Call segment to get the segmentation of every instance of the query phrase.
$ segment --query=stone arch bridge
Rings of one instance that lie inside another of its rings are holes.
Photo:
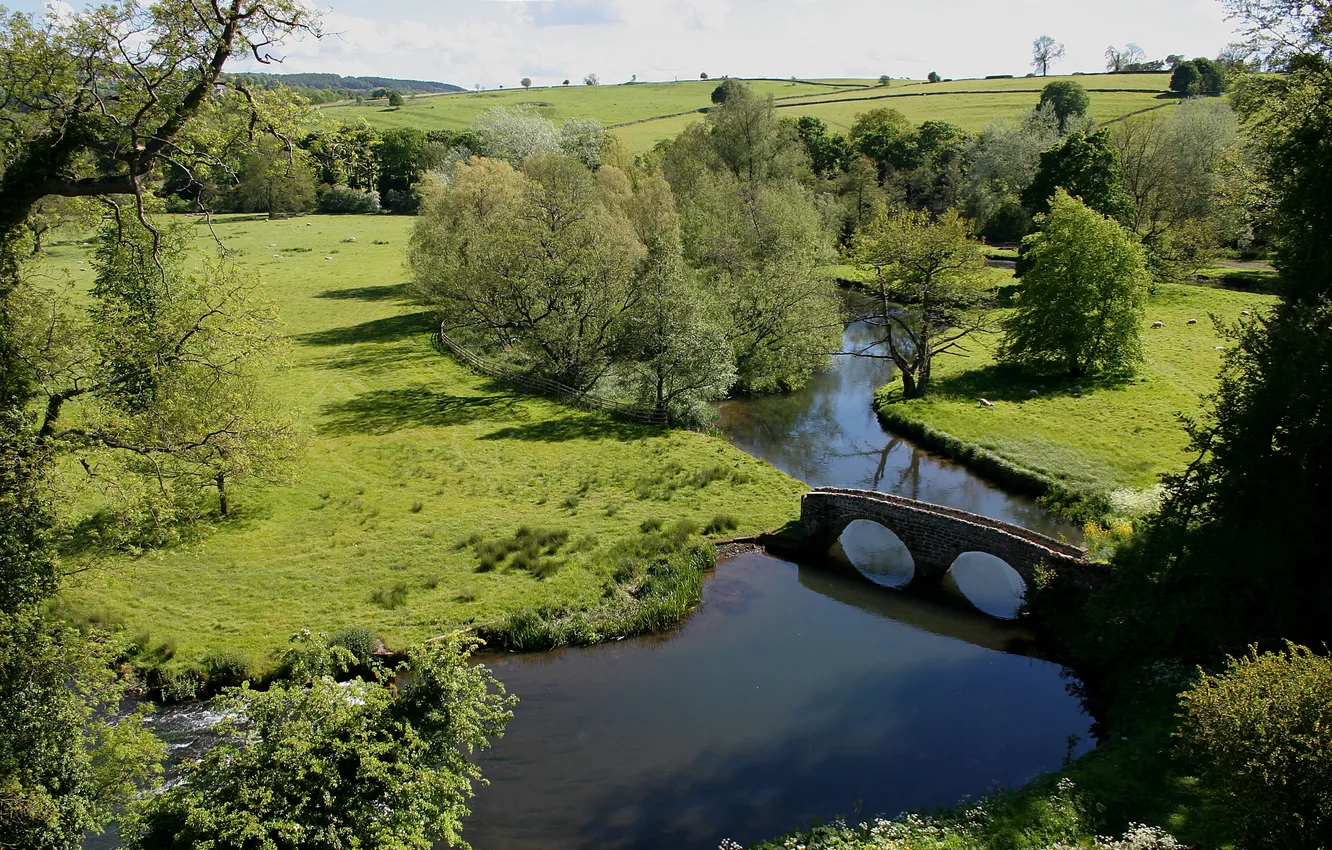
[[[833,543],[851,522],[860,519],[877,522],[897,535],[910,552],[915,563],[917,580],[936,581],[942,578],[959,555],[968,552],[983,552],[1005,560],[1030,585],[1039,566],[1054,570],[1080,587],[1095,587],[1106,580],[1108,567],[1089,561],[1085,550],[1022,527],[951,508],[872,491],[820,487],[802,496],[801,520],[810,543],[823,548]]]

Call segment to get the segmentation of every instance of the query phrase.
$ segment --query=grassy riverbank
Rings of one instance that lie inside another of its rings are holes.
[[[217,224],[217,237],[240,253],[243,267],[265,278],[267,295],[277,302],[292,343],[288,364],[270,377],[274,391],[291,404],[312,435],[294,487],[236,490],[236,515],[181,547],[140,555],[83,551],[66,554],[67,566],[92,568],[71,578],[61,603],[74,619],[117,623],[183,668],[217,652],[242,656],[258,669],[301,627],[329,631],[364,626],[394,647],[477,623],[500,632],[521,612],[528,642],[594,638],[643,614],[679,608],[683,584],[653,581],[665,542],[752,533],[782,525],[797,515],[802,484],[711,436],[631,425],[529,395],[475,374],[431,348],[431,317],[407,300],[402,260],[412,219],[381,217],[306,217],[276,222],[238,217]],[[90,247],[56,246],[44,271],[91,284]]]
[[[1145,324],[1163,320],[1165,328],[1145,330],[1146,362],[1136,377],[1125,380],[1037,377],[993,361],[994,335],[973,344],[970,358],[944,357],[936,361],[934,390],[928,399],[900,400],[900,385],[889,385],[877,391],[874,404],[885,424],[1006,484],[1042,491],[1051,486],[1094,501],[1094,512],[1136,517],[1155,503],[1155,486],[1162,473],[1179,471],[1187,462],[1187,438],[1177,417],[1200,415],[1203,397],[1214,390],[1222,353],[1216,348],[1224,345],[1209,316],[1231,324],[1245,309],[1256,313],[1276,303],[1272,296],[1190,285],[1162,285],[1149,302]],[[981,397],[994,403],[993,408],[980,405]]]

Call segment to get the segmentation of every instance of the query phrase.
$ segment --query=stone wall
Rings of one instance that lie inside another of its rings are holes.
[[[1107,567],[1087,561],[1085,550],[1021,527],[955,509],[871,491],[819,488],[803,496],[801,517],[807,536],[817,546],[831,545],[851,521],[862,519],[875,521],[894,532],[911,552],[919,579],[938,580],[963,552],[983,552],[999,557],[1013,567],[1030,584],[1039,565],[1054,569],[1081,585],[1093,586],[1105,580]]]

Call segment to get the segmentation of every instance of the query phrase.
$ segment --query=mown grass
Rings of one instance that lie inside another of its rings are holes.
[[[987,336],[972,344],[968,358],[944,357],[936,361],[934,390],[927,399],[900,401],[900,384],[890,384],[876,392],[876,406],[887,425],[910,433],[929,430],[935,444],[942,433],[964,445],[962,460],[975,461],[965,452],[976,449],[1000,462],[993,471],[1003,477],[1003,465],[1074,492],[1107,496],[1110,512],[1131,517],[1154,505],[1153,491],[1161,473],[1180,471],[1185,465],[1187,438],[1177,417],[1199,415],[1203,398],[1214,389],[1225,343],[1210,320],[1213,315],[1227,324],[1239,319],[1243,310],[1258,312],[1276,303],[1272,296],[1190,285],[1162,285],[1150,300],[1145,319],[1146,362],[1137,375],[1128,379],[1070,378],[1034,375],[1019,368],[996,363],[992,355],[997,336]],[[1154,321],[1164,321],[1165,328],[1150,329]],[[981,405],[982,397],[994,403],[993,408]],[[987,473],[983,456],[978,466]]]
[[[1167,94],[1168,74],[1099,74],[1068,77],[960,80],[937,84],[895,80],[890,87],[878,87],[877,80],[795,81],[759,80],[749,81],[760,92],[775,96],[780,116],[813,115],[845,133],[858,113],[880,107],[890,107],[901,111],[913,124],[928,120],[948,121],[975,132],[997,118],[1010,117],[1035,105],[1044,84],[1059,79],[1074,79],[1090,90],[1090,115],[1102,123],[1139,110],[1174,104]],[[329,105],[319,111],[324,118],[350,123],[363,121],[380,128],[412,126],[424,129],[464,130],[477,116],[495,106],[528,106],[556,122],[571,118],[595,118],[608,126],[643,121],[614,131],[633,151],[645,151],[662,139],[671,138],[702,116],[696,111],[711,106],[710,95],[719,80],[562,87],[432,95],[409,98],[401,108],[391,109],[381,103]],[[815,82],[836,82],[838,87],[810,84]]]
[[[431,316],[408,301],[402,261],[411,219],[384,217],[311,217],[272,222],[239,216],[217,222],[216,231],[277,302],[292,343],[288,364],[271,375],[272,388],[314,433],[293,487],[236,490],[237,515],[186,546],[140,555],[76,552],[69,566],[93,568],[72,578],[62,600],[71,616],[94,622],[115,622],[159,649],[162,664],[188,665],[213,652],[245,657],[260,671],[295,630],[365,627],[395,647],[474,624],[493,624],[525,611],[580,612],[602,607],[625,545],[638,541],[647,520],[704,526],[722,514],[738,519],[733,533],[753,533],[780,526],[796,515],[803,485],[712,436],[632,425],[532,396],[477,375],[431,348]],[[92,278],[89,247],[54,246],[44,272],[86,286]],[[478,561],[476,543],[518,540],[519,545],[485,570]],[[543,535],[534,555],[524,555],[535,533]],[[201,245],[211,238],[200,226]]]

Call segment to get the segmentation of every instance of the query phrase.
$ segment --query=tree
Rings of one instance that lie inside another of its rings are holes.
[[[477,642],[450,641],[412,648],[409,661],[374,681],[357,677],[342,685],[333,676],[346,671],[354,660],[348,650],[330,648],[325,637],[297,634],[297,651],[288,653],[294,677],[257,692],[247,685],[229,690],[221,700],[224,720],[215,728],[220,738],[200,759],[184,768],[183,782],[140,801],[125,832],[129,850],[208,846],[224,850],[241,850],[256,846],[297,846],[389,848],[468,845],[461,838],[462,822],[480,772],[468,756],[502,735],[515,703],[485,666],[468,662]]]
[[[258,135],[290,136],[298,126],[287,93],[249,90],[243,81],[222,76],[227,61],[240,54],[271,62],[274,46],[297,31],[318,32],[304,6],[279,0],[209,5],[205,15],[195,5],[169,0],[160,3],[112,5],[39,23],[19,13],[0,19],[0,109],[6,155],[0,180],[0,348],[0,618],[0,807],[5,817],[5,842],[36,850],[79,847],[85,832],[103,826],[137,779],[150,777],[154,757],[146,747],[118,745],[133,741],[140,725],[130,722],[111,730],[97,719],[116,699],[113,689],[85,689],[82,670],[102,667],[111,655],[96,658],[46,615],[43,607],[60,583],[49,544],[55,520],[45,496],[54,459],[50,438],[33,428],[33,413],[40,414],[41,370],[34,367],[32,304],[43,294],[26,279],[19,250],[26,240],[25,221],[44,197],[97,198],[124,223],[135,219],[150,232],[148,260],[159,258],[164,235],[148,222],[151,194],[169,160],[190,175],[235,163]],[[97,355],[89,340],[61,339],[82,356]]]
[[[599,85],[600,81],[598,75],[594,73],[590,73],[582,80],[586,86],[594,86]]]
[[[532,82],[531,78],[527,77],[523,77],[520,82],[520,83],[524,89],[530,89]]]
[[[880,86],[885,87],[889,86],[891,82],[891,77],[886,74],[880,76],[878,81]]]
[[[1107,71],[1114,73],[1137,70],[1146,58],[1146,53],[1137,43],[1130,43],[1121,51],[1112,45],[1108,47],[1105,52]]]
[[[874,272],[874,280],[868,285],[874,296],[871,303],[856,316],[878,329],[873,344],[847,354],[892,359],[903,381],[903,398],[922,398],[930,389],[934,358],[944,354],[965,355],[967,338],[985,329],[988,299],[984,292],[984,261],[980,244],[972,238],[971,224],[952,210],[935,220],[925,213],[913,211],[893,212],[881,204],[872,219],[853,236],[851,259]]]
[[[1038,108],[1050,108],[1057,119],[1060,132],[1065,132],[1073,122],[1085,118],[1090,102],[1089,96],[1084,88],[1076,81],[1056,81],[1048,84],[1042,89]]]
[[[713,104],[724,104],[732,94],[739,90],[745,90],[747,87],[742,81],[728,78],[716,87],[710,95],[710,99]]]
[[[812,116],[802,116],[796,120],[796,131],[810,160],[812,167],[816,174],[826,177],[834,175],[847,152],[846,139],[839,134],[829,135],[827,131],[827,125],[819,119]]]
[[[928,83],[938,83],[942,81],[942,77],[935,71],[931,71],[928,75]]]
[[[1185,56],[1178,54],[1171,54],[1166,57],[1165,64],[1168,70],[1173,71],[1180,64],[1185,61]]]
[[[39,200],[33,207],[25,223],[32,240],[32,253],[36,255],[42,253],[46,236],[62,230],[86,229],[95,225],[100,213],[96,203],[87,199],[71,198],[59,196],[48,196]]]
[[[1021,196],[1033,182],[1039,169],[1041,153],[1062,142],[1058,121],[1051,108],[1032,110],[1012,121],[998,121],[991,124],[972,142],[966,153],[966,181],[961,190],[967,214],[977,222],[978,230],[988,238],[1004,242],[1016,242],[1030,231],[1031,215],[1021,202]]]
[[[709,79],[708,75],[706,72],[702,72],[699,76],[700,80],[705,81]]]
[[[566,79],[563,80],[562,85],[566,86],[570,85],[570,80],[566,78]]]
[[[539,154],[524,161],[521,174],[502,162],[458,163],[449,184],[429,186],[409,252],[420,297],[439,311],[448,331],[463,331],[498,347],[512,346],[526,368],[578,390],[591,389],[613,366],[619,325],[641,303],[634,270],[647,252],[622,210],[611,178],[600,181],[578,161],[563,155]]]
[[[1046,76],[1051,64],[1064,58],[1065,54],[1064,46],[1048,35],[1042,35],[1033,41],[1033,66],[1042,76]]]
[[[391,91],[388,96],[388,107],[397,108],[403,106],[405,101],[401,93],[395,91]]]
[[[1226,89],[1225,71],[1211,60],[1204,57],[1200,57],[1192,60],[1177,63],[1171,76],[1170,89],[1178,94],[1188,96],[1212,96],[1222,94]]]
[[[734,84],[724,102],[709,111],[707,118],[709,148],[736,177],[750,182],[794,176],[808,170],[793,128],[777,120],[771,95],[761,96],[740,81],[726,80]]]
[[[1101,130],[1093,133],[1078,133],[1070,136],[1061,144],[1041,153],[1036,177],[1022,195],[1022,203],[1034,216],[1047,212],[1057,189],[1063,189],[1095,210],[1123,222],[1131,221],[1132,201],[1123,190],[1123,181],[1116,152],[1110,141],[1108,131]]]
[[[531,157],[543,153],[554,153],[560,151],[560,135],[554,124],[529,107],[520,106],[513,109],[497,106],[480,115],[472,125],[472,131],[479,145],[478,153],[518,164]]]
[[[1249,214],[1244,204],[1244,183],[1249,182],[1239,151],[1239,123],[1230,105],[1219,99],[1189,99],[1170,111],[1155,112],[1118,122],[1110,130],[1126,192],[1132,203],[1132,216],[1128,223],[1144,243],[1154,276],[1163,280],[1180,279],[1202,267],[1217,244],[1242,242],[1250,236]]]
[[[234,192],[237,210],[246,212],[297,213],[310,211],[315,205],[315,184],[308,154],[291,143],[283,143],[272,138],[260,142],[256,149],[242,160]]]
[[[1074,378],[1097,372],[1120,372],[1130,370],[1142,359],[1140,328],[1147,295],[1146,255],[1133,236],[1123,226],[1059,189],[1051,201],[1049,213],[1038,218],[1039,231],[1026,239],[1028,269],[1023,276],[1023,289],[1016,309],[1002,321],[1004,336],[999,351],[1000,360],[1061,369]]]

